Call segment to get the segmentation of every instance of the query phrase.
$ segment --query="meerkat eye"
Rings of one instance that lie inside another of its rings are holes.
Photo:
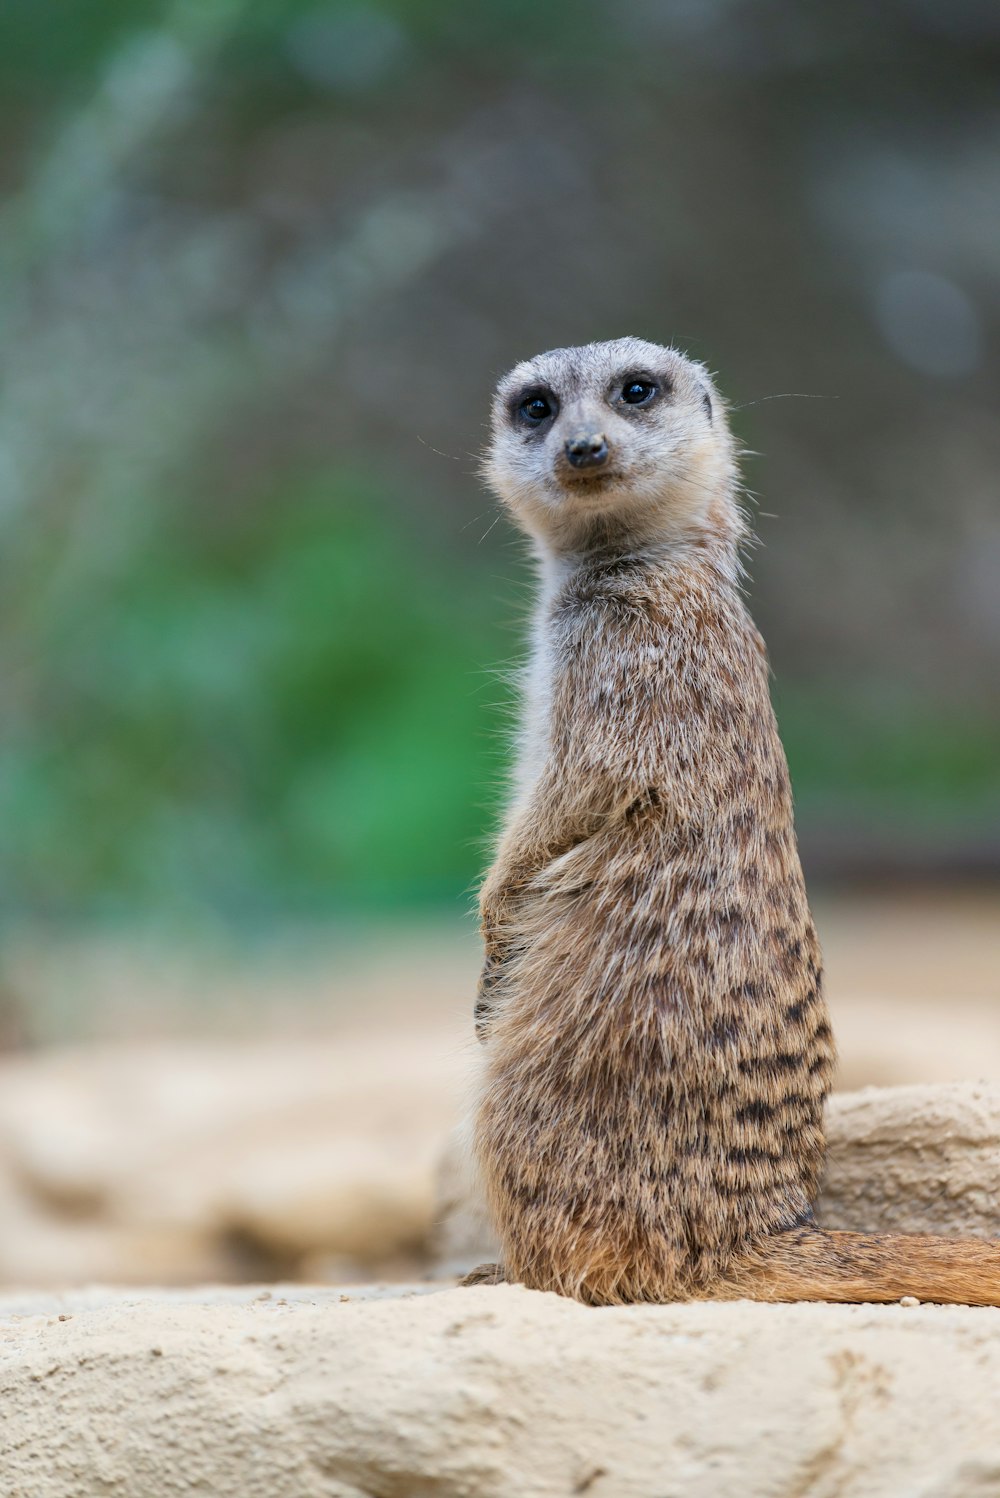
[[[621,393],[621,399],[628,405],[642,405],[648,403],[657,393],[657,386],[650,381],[639,378],[633,378],[625,381]]]
[[[553,414],[553,403],[550,397],[544,392],[535,391],[522,400],[518,408],[518,415],[531,424],[536,425],[545,420]]]

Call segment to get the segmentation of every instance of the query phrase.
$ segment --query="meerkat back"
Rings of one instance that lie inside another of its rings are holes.
[[[513,369],[496,392],[487,478],[534,545],[540,581],[515,795],[480,897],[485,961],[475,1016],[485,1055],[474,1145],[504,1257],[477,1277],[506,1277],[596,1303],[744,1294],[763,1298],[881,1299],[936,1289],[938,1298],[997,1298],[1000,1255],[996,1245],[819,1233],[811,1219],[823,1158],[822,1110],[835,1060],[816,938],[797,854],[788,774],[770,703],[766,655],[741,597],[738,548],[743,536],[733,449],[724,407],[705,369],[670,348],[624,339],[545,354]]]

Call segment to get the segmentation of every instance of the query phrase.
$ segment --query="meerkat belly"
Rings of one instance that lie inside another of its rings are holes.
[[[728,841],[668,839],[656,823],[647,823],[598,848],[538,887],[523,913],[519,953],[512,963],[488,1048],[484,1094],[478,1121],[478,1148],[511,1277],[593,1299],[668,1298],[710,1282],[747,1243],[803,1219],[815,1194],[822,1153],[821,1110],[833,1055],[820,984],[819,955],[799,876],[777,867],[772,888],[750,861],[734,867]]]

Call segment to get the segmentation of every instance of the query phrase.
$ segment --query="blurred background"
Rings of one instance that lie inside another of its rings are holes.
[[[629,6],[364,0],[80,0],[51,6],[8,0],[0,20],[0,820],[0,1213],[0,1281],[383,1272],[426,1253],[432,1166],[464,1087],[477,953],[469,899],[496,808],[509,700],[504,671],[518,651],[529,583],[521,547],[476,478],[491,386],[509,364],[542,348],[635,332],[707,360],[733,405],[759,542],[750,559],[752,607],[767,639],[844,1056],[843,1085],[1000,1074],[1000,503],[1000,89],[1000,12],[988,1],[633,0]]]

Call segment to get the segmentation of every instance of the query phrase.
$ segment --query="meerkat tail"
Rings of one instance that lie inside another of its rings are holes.
[[[1000,1306],[1000,1241],[909,1235],[874,1235],[807,1228],[773,1236],[733,1267],[721,1294],[713,1287],[713,1298],[748,1298],[763,1301],[893,1302],[909,1295],[923,1301],[984,1306]]]

